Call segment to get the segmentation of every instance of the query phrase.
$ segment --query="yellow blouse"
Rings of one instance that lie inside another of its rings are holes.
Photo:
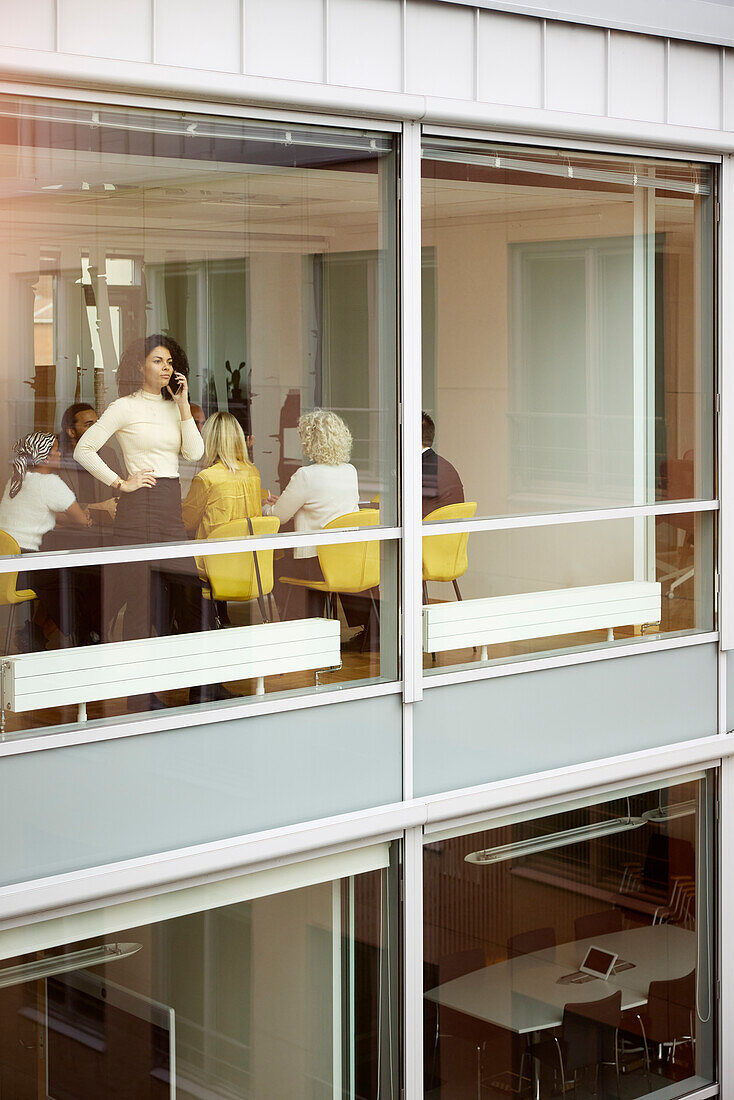
[[[222,462],[218,462],[196,474],[193,479],[188,493],[182,505],[182,518],[187,531],[194,532],[197,539],[206,539],[214,529],[232,520],[261,515],[261,482],[259,472],[254,465],[242,465],[238,473],[232,473]]]

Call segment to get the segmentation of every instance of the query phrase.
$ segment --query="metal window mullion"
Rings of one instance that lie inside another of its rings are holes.
[[[421,503],[422,471],[421,453],[422,343],[421,320],[421,132],[418,123],[406,123],[403,130],[401,164],[400,268],[401,295],[400,338],[401,362],[401,462],[402,476],[401,493],[403,536],[402,572],[402,620],[404,699],[408,704],[422,698],[422,599],[421,592],[422,570],[422,526]]]
[[[424,1096],[423,1065],[423,1035],[424,1031],[423,1010],[423,828],[418,826],[406,830],[403,851],[403,883],[404,1007],[404,1096],[412,1099]]]
[[[41,569],[62,569],[107,564],[182,559],[197,556],[207,557],[236,553],[376,541],[380,542],[400,539],[402,531],[400,527],[384,528],[369,527],[307,533],[246,537],[223,541],[193,540],[189,542],[155,544],[150,546],[107,548],[86,551],[41,553],[19,557],[0,558],[0,574],[17,572],[20,566],[23,572]]]
[[[719,494],[722,504],[719,526],[719,559],[722,566],[734,561],[734,503],[731,498],[734,491],[734,401],[731,397],[734,365],[734,318],[729,307],[734,289],[734,157],[728,156],[723,159],[720,180],[719,278],[718,294],[721,305],[718,316],[719,358],[718,376],[720,399],[719,430]],[[734,649],[734,579],[730,580],[729,570],[721,568],[721,590],[719,594],[719,624],[722,650]]]
[[[600,509],[591,509],[575,512],[472,519],[448,522],[433,522],[425,527],[425,534],[438,535],[462,532],[475,533],[550,526],[561,526],[569,524],[629,519],[677,514],[692,514],[719,511],[719,500],[706,501],[664,502],[658,504]]]

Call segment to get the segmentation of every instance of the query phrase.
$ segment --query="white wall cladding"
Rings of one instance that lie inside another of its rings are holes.
[[[379,91],[401,92],[508,107],[541,108],[590,116],[714,129],[734,128],[734,49],[492,10],[484,0],[474,5],[431,0],[127,0],[0,0],[0,46],[148,63],[161,73],[164,66],[275,78]]]

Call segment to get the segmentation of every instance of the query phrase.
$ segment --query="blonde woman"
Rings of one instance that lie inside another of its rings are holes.
[[[182,508],[183,523],[188,533],[199,539],[208,538],[217,527],[232,520],[261,515],[261,482],[258,470],[249,460],[246,440],[241,426],[232,414],[223,411],[214,413],[205,423],[202,432],[205,451],[205,468],[194,477]]]
[[[297,424],[303,453],[310,463],[297,469],[280,497],[269,497],[265,511],[281,519],[281,527],[292,518],[296,532],[311,532],[321,530],[331,519],[357,510],[359,506],[357,470],[350,463],[352,437],[348,427],[336,413],[317,409],[301,416]],[[322,580],[316,547],[297,547],[275,566],[279,575]],[[289,610],[293,610],[298,591],[308,592],[308,604],[301,613],[318,614],[321,601],[318,593],[307,590],[291,589],[292,595]],[[285,586],[276,584],[275,594],[280,609],[286,598]]]

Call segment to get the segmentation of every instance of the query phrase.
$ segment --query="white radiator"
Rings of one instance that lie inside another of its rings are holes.
[[[256,677],[258,694],[264,694],[264,677],[283,673],[330,668],[341,664],[339,621],[322,618],[308,619],[246,626],[17,655],[2,659],[1,676],[2,709],[19,712],[75,704],[79,705],[79,721],[85,720],[87,702]]]
[[[659,623],[661,616],[661,584],[657,582],[633,581],[433,604],[423,606],[423,648],[426,653],[481,646],[483,659],[487,659],[486,646],[514,641],[605,629],[612,641],[614,627]]]

